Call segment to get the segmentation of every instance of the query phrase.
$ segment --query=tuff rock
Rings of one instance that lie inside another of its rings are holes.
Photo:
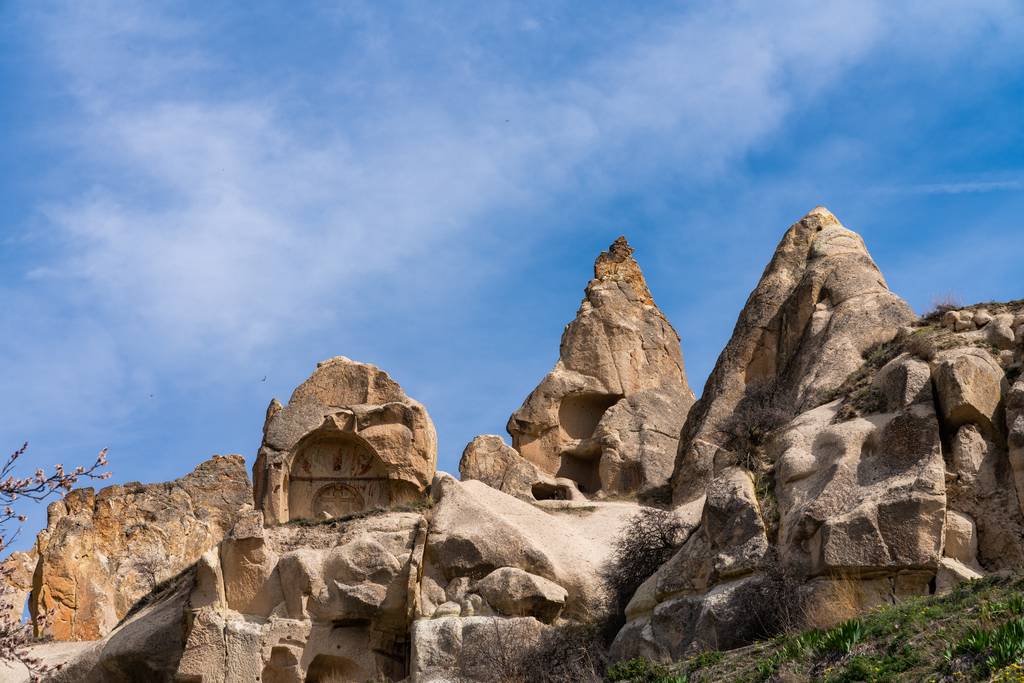
[[[29,607],[33,617],[53,609],[49,627],[37,628],[39,635],[64,640],[97,640],[108,634],[139,600],[160,583],[182,572],[218,543],[240,515],[252,508],[252,491],[241,455],[214,456],[183,478],[168,483],[144,485],[137,483],[109,486],[96,493],[92,488],[75,489],[60,501],[49,504],[47,528],[39,533],[34,552],[38,555]]]
[[[637,511],[670,483],[676,550],[630,597],[609,654],[613,660],[679,660],[709,649],[729,649],[763,637],[773,583],[783,574],[794,592],[786,598],[826,619],[839,618],[830,599],[847,590],[849,609],[867,609],[949,589],[959,581],[1024,565],[1024,379],[1016,379],[1024,362],[1024,305],[991,303],[919,318],[891,291],[859,238],[820,206],[786,231],[696,404],[686,384],[678,336],[657,308],[624,238],[599,257],[578,314],[563,335],[559,361],[509,421],[512,447],[495,435],[478,436],[463,450],[459,479],[436,470],[436,438],[427,412],[380,369],[339,357],[323,362],[285,406],[271,402],[249,494],[238,456],[217,460],[173,484],[77,491],[55,506],[34,551],[7,558],[11,590],[30,591],[33,604],[58,607],[58,638],[90,637],[56,680],[221,683],[389,679],[486,681],[495,648],[522,650],[615,602],[604,580],[613,549]],[[199,513],[185,481],[220,468],[239,471],[216,513]],[[170,553],[169,587],[139,600],[146,584],[126,564],[155,546]],[[140,526],[115,526],[113,509],[125,516],[156,515]]]
[[[354,362],[341,356],[320,363],[313,375],[295,390],[286,407],[274,399],[268,408],[263,440],[253,467],[255,504],[270,524],[303,518],[321,519],[399,503],[423,500],[436,466],[437,442],[434,427],[424,406],[405,395],[400,386],[385,373],[372,365]]]
[[[513,448],[548,477],[569,479],[585,495],[646,492],[668,483],[680,428],[694,399],[685,375],[679,335],[656,305],[625,237],[620,237],[595,261],[594,278],[588,284],[576,318],[566,326],[561,341],[558,362],[507,422]],[[516,493],[535,495],[531,482],[526,482]]]

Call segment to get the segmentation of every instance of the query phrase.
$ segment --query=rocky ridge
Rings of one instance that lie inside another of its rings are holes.
[[[503,638],[533,641],[598,615],[609,602],[603,577],[618,538],[638,510],[636,499],[671,483],[672,517],[685,532],[679,549],[632,594],[610,652],[612,659],[680,660],[708,649],[731,649],[764,636],[779,575],[787,577],[791,605],[826,606],[839,589],[852,591],[855,609],[892,605],[947,590],[959,580],[1024,567],[1024,301],[944,310],[921,320],[891,291],[858,235],[820,206],[787,230],[696,404],[686,382],[678,336],[656,306],[624,237],[598,258],[579,313],[563,334],[559,362],[509,421],[512,447],[497,436],[479,436],[464,450],[459,479],[436,471],[436,438],[425,410],[380,369],[339,357],[323,363],[286,406],[272,402],[253,474],[256,495],[238,507],[220,542],[206,547],[176,584],[80,653],[58,681],[363,681],[379,675],[422,681],[451,678],[468,650]],[[62,567],[49,530],[43,554],[11,557],[21,587],[25,567]],[[105,497],[76,492],[60,519],[75,518]],[[102,587],[75,610],[74,623],[109,589]]]

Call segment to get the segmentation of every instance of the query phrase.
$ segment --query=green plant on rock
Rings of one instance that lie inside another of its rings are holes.
[[[986,629],[979,627],[972,627],[967,630],[965,635],[961,640],[956,647],[957,654],[963,653],[982,654],[988,649],[991,637],[991,633]]]
[[[843,654],[849,654],[854,645],[858,643],[864,635],[865,631],[863,623],[858,619],[851,619],[842,623],[825,633],[821,642],[821,649],[825,651],[837,651]]]
[[[684,672],[672,672],[665,666],[642,657],[636,657],[625,663],[616,663],[608,668],[604,678],[604,683],[615,683],[619,681],[628,681],[632,683],[688,683],[688,674]]]
[[[725,653],[721,651],[716,651],[712,650],[700,654],[694,657],[690,662],[690,670],[693,671],[717,664],[724,658]]]

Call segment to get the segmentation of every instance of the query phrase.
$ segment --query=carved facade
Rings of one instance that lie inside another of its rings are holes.
[[[268,525],[302,518],[317,519],[342,516],[355,512],[423,499],[436,467],[436,434],[424,406],[406,396],[397,383],[376,367],[339,357],[320,363],[316,372],[294,392],[286,408],[274,398],[268,410],[263,441],[253,471],[255,506],[263,511]]]

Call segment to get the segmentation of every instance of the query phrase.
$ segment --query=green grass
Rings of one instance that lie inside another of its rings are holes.
[[[710,651],[675,663],[662,665],[663,675],[686,674],[689,682],[758,683],[783,679],[791,683],[947,683],[954,681],[982,683],[988,681],[1024,683],[1024,569],[1005,577],[990,576],[958,584],[946,595],[910,598],[898,605],[884,605],[829,630],[785,634],[774,639],[727,652]],[[633,680],[627,676],[616,680]]]

